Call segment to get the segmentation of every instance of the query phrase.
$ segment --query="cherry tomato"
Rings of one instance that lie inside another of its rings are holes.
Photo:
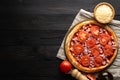
[[[90,40],[86,40],[88,41],[86,42],[89,47],[93,47],[96,43],[96,40],[94,39],[88,39]]]
[[[82,55],[80,62],[83,66],[88,67],[90,64],[90,59],[89,55],[84,55],[83,57]]]
[[[88,37],[89,36],[88,32],[84,31],[83,32],[82,30],[78,32],[78,39],[80,42],[84,42]]]
[[[61,72],[66,73],[67,73],[71,70],[72,66],[70,62],[66,60],[62,61],[60,64],[60,68]]]
[[[107,34],[104,33],[100,35],[100,44],[105,45],[106,45],[109,40],[110,40],[110,36]]]
[[[94,25],[95,26],[91,26],[90,30],[91,30],[92,35],[95,37],[99,36],[99,27]]]
[[[84,51],[84,47],[80,44],[79,43],[75,43],[73,46],[74,52],[74,54],[79,54]]]

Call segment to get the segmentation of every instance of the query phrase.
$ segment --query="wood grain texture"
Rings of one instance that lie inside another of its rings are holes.
[[[34,14],[36,15],[32,14],[34,15],[29,14],[27,15],[28,14],[23,15],[22,13],[22,15],[18,14],[14,15],[12,14],[10,15],[11,14],[2,16],[1,17],[0,21],[1,19],[0,25],[4,27],[1,27],[1,29],[14,30],[12,29],[17,30],[15,29],[20,30],[67,30],[71,24],[75,16],[75,14],[54,14],[56,15],[52,14],[51,15],[49,14],[50,15],[42,14]]]
[[[0,29],[3,30],[8,30],[6,31],[11,30],[68,30],[68,29],[71,25],[76,15],[77,14],[23,14],[25,15],[21,14],[22,15],[18,14],[4,14],[4,16],[1,16],[0,21],[0,27],[1,25]],[[119,20],[120,20],[120,15],[116,15],[114,19]]]
[[[0,32],[2,35],[0,41],[1,41],[1,45],[7,46],[11,45],[9,46],[13,45],[11,46],[21,45],[25,45],[32,46],[37,45],[35,46],[39,45],[37,46],[42,45],[60,45],[60,44],[62,41],[65,35],[66,31],[67,30],[62,31],[64,30],[49,30],[51,31],[47,30],[9,30],[7,31],[4,30],[0,31]]]
[[[105,1],[106,1],[112,4],[116,10],[116,14],[115,19],[116,19],[120,20],[120,9],[119,11],[120,5],[119,6],[120,1],[118,0],[109,0],[111,1],[105,0],[92,0],[94,1],[86,0],[4,0],[0,1],[0,11],[1,9],[0,16],[0,44],[1,48],[0,53],[1,69],[0,67],[1,75],[1,80],[6,80],[4,79],[11,80],[40,80],[76,80],[73,78],[68,74],[69,75],[62,74],[59,70],[59,65],[62,60],[61,60],[55,57],[62,41],[68,29],[79,10],[82,8],[88,11],[93,12],[93,10],[94,6],[100,2]],[[115,80],[119,80],[119,78],[115,78]]]
[[[32,0],[11,0],[13,1],[6,0],[2,0],[4,1],[0,1],[2,2],[0,3],[2,7],[3,7],[5,8],[1,8],[2,12],[3,12],[3,11],[7,13],[10,12],[8,13],[21,14],[75,14],[82,8],[89,11],[93,12],[93,10],[97,3],[98,4],[100,2],[104,2],[102,1],[108,2],[113,5],[116,10],[116,14],[119,14],[119,0],[94,0],[90,1],[86,0],[34,0],[36,1]]]

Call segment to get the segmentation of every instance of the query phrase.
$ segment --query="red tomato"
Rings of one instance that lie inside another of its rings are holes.
[[[105,55],[108,57],[113,55],[113,54],[112,50],[107,49],[105,50],[106,49],[103,50]]]
[[[107,44],[107,46],[106,44],[104,49],[105,49],[108,50],[106,49],[112,50],[112,45],[111,44]]]
[[[88,67],[90,64],[90,59],[89,55],[84,55],[83,57],[82,55],[80,62],[83,66]]]
[[[92,49],[92,55],[95,57],[99,55],[99,52],[98,51],[94,49],[93,51]]]
[[[80,44],[79,43],[75,43],[73,46],[74,52],[74,54],[79,54],[84,51],[84,47]]]
[[[99,36],[99,27],[97,26],[91,26],[90,30],[91,30],[92,35],[95,37]]]
[[[91,47],[91,52],[94,57],[98,56],[100,51],[97,45],[95,45],[92,49]]]
[[[88,37],[89,36],[88,32],[84,31],[79,31],[78,34],[78,39],[80,42],[84,42]]]
[[[107,43],[110,39],[110,35],[104,33],[100,35],[100,44],[104,45],[108,44]]]
[[[67,73],[71,70],[72,66],[70,62],[66,60],[62,61],[60,64],[60,68],[61,72],[66,73]]]
[[[105,44],[104,53],[107,57],[108,57],[114,54],[113,53],[112,45],[108,44],[106,46]]]
[[[90,39],[88,40],[87,40],[86,44],[87,42],[87,44],[90,48],[94,46],[96,44],[96,40],[94,39]]]
[[[94,63],[96,67],[101,66],[103,61],[103,58],[102,57],[98,55],[98,56],[94,58]]]

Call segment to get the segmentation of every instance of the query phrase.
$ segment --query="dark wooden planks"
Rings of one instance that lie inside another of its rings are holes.
[[[75,14],[57,14],[47,15],[43,14],[31,15],[12,15],[8,14],[10,15],[1,16],[0,27],[1,25],[0,29],[11,30],[67,30],[72,23],[73,20],[75,16]]]
[[[52,15],[48,14],[49,15],[45,14],[31,14],[27,15],[26,13],[26,15],[20,14],[22,15],[18,14],[14,15],[12,14],[8,14],[10,15],[1,16],[0,21],[0,27],[1,25],[0,29],[5,30],[68,30],[68,29],[72,23],[76,15],[77,14],[50,14]],[[116,15],[114,19],[120,20],[120,15]]]
[[[101,2],[105,1],[110,3],[114,6],[116,10],[116,14],[119,14],[120,13],[119,8],[119,3],[120,1],[118,0],[95,0],[91,1],[85,0],[15,0],[11,1],[7,0],[3,0],[5,1],[1,1],[0,5],[2,14],[3,12],[7,13],[20,14],[76,14],[79,10],[80,9],[82,8],[89,11],[93,12],[93,10],[96,4],[99,4],[97,3]]]
[[[7,47],[2,47],[8,50],[4,51],[3,49],[4,52],[0,51],[1,54],[7,56],[2,58],[2,56],[0,56],[0,60],[3,59],[1,60],[5,63],[1,63],[1,67],[3,68],[0,69],[2,74],[0,74],[5,76],[3,80],[6,78],[8,79],[12,79],[13,80],[13,79],[18,80],[26,79],[33,80],[31,79],[38,80],[46,80],[50,79],[54,80],[58,79],[56,80],[62,80],[60,79],[64,80],[68,79],[71,80],[75,80],[75,79],[71,77],[72,76],[66,74],[66,75],[61,73],[59,70],[59,65],[61,61],[62,60],[60,60],[55,57],[58,49],[60,47],[58,46],[33,46],[35,47],[31,46],[11,46]],[[115,80],[119,80],[119,78],[114,78]],[[1,78],[3,78],[2,76]]]
[[[2,74],[0,75],[4,75],[0,78],[3,80],[7,78],[7,79],[18,80],[28,79],[30,80],[34,79],[35,80],[46,80],[50,79],[55,80],[62,80],[60,79],[64,80],[68,79],[70,80],[74,80],[71,76],[66,74],[67,75],[62,74],[59,70],[59,65],[61,61],[61,60],[56,58],[57,51],[59,47],[60,46],[24,46],[26,45],[22,46],[18,46],[19,45],[15,46],[7,46],[6,48],[6,46],[2,48],[2,51],[0,51],[1,54],[0,59],[3,63],[1,63],[1,67],[0,70]],[[6,51],[4,50],[5,48],[6,50]],[[7,77],[4,77],[5,76]]]
[[[1,23],[0,26],[1,26],[0,29],[0,33],[1,37],[0,42],[1,40],[1,45],[60,45],[61,42],[64,37],[74,18],[75,14],[74,15],[72,14],[63,14],[59,15],[57,14],[55,15],[11,15],[10,17],[10,15],[6,17],[2,17],[0,23]],[[120,16],[115,16],[115,20],[116,19],[120,20]]]
[[[2,68],[0,70],[2,75],[6,76],[4,78],[10,79],[13,80],[13,79],[18,80],[28,79],[41,80],[68,80],[66,79],[72,80],[76,80],[69,75],[60,74],[59,69],[59,63],[62,61],[56,58],[56,56],[57,52],[64,37],[66,33],[74,18],[80,9],[82,8],[89,11],[93,12],[93,9],[96,4],[103,1],[103,0],[97,0],[90,1],[86,0],[11,0],[13,1],[7,0],[3,0],[1,1],[0,2],[0,7],[1,11],[0,16],[1,14],[0,23],[0,37],[1,35],[0,42],[1,49],[0,51],[1,55],[0,56],[1,66]],[[116,15],[115,19],[116,19],[120,20],[119,12],[120,14],[119,5],[120,0],[113,0],[107,1],[109,0],[104,0],[105,1],[109,2],[115,7],[116,11]]]
[[[28,45],[30,46],[39,45],[37,46],[42,45],[60,45],[60,44],[66,33],[66,30],[62,31],[64,30],[49,30],[51,31],[47,30],[7,30],[9,31],[2,30],[1,32],[0,30],[1,37],[0,42],[1,40],[1,44],[0,45],[3,46],[10,46],[8,45],[12,46],[10,45],[14,46],[19,45],[17,46],[22,45]]]
[[[59,75],[59,66],[60,60],[55,57],[57,53],[57,51],[59,47],[60,46],[24,46],[26,45],[21,46],[15,45],[17,46],[3,46],[1,51],[0,52],[1,53],[0,60],[2,61],[1,64],[1,68],[2,66],[1,70],[0,68],[2,75],[6,75],[8,77],[13,77],[14,79],[14,75],[18,77],[39,77],[44,76],[42,77],[49,76],[47,77],[57,76],[58,73]]]

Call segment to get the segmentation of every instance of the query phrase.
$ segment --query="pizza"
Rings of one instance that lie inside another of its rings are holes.
[[[79,23],[70,30],[68,32],[65,38],[65,45],[64,43],[65,48],[65,52],[68,59],[74,66],[76,68],[84,72],[91,73],[100,71],[111,65],[110,64],[114,61],[114,60],[117,54],[118,46],[118,42],[117,37],[115,33],[109,26],[104,24],[104,25],[99,23],[94,20],[87,20]]]

